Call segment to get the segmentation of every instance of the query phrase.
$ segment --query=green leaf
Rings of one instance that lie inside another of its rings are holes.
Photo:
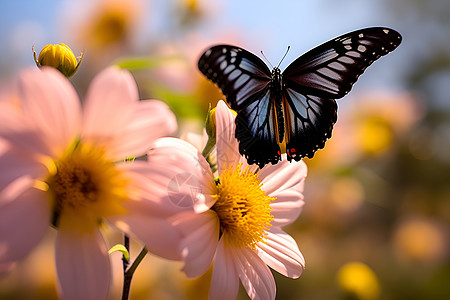
[[[159,99],[164,99],[175,113],[177,117],[184,118],[194,118],[199,120],[204,121],[204,117],[206,112],[199,104],[194,101],[193,95],[186,93],[181,93],[162,86],[153,86],[152,90],[154,98]]]
[[[177,58],[177,56],[167,56],[161,57],[153,56],[155,57],[146,56],[141,57],[126,57],[118,59],[114,64],[118,66],[123,69],[127,69],[131,71],[135,70],[144,69],[149,69],[158,67],[165,64],[169,61]]]
[[[110,254],[117,251],[121,252],[126,260],[129,261],[129,257],[130,258],[128,250],[126,249],[124,245],[120,244],[117,244],[111,248],[108,252],[108,254]]]

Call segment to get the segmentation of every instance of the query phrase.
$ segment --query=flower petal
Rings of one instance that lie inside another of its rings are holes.
[[[219,242],[217,250],[215,259],[213,272],[210,289],[209,299],[220,300],[236,299],[238,294],[239,286],[239,277],[235,265],[235,259],[229,249],[224,246],[223,238]]]
[[[280,229],[275,227],[267,231],[267,244],[262,242],[258,244],[257,252],[260,258],[270,267],[281,274],[290,278],[298,278],[302,273],[305,266],[305,261],[294,239],[289,235]]]
[[[151,144],[158,138],[171,134],[176,130],[177,125],[175,116],[166,104],[160,101],[154,100],[146,100],[136,103],[134,111],[126,125],[116,134],[109,151],[113,152],[112,156],[118,159],[131,156],[140,156],[150,149]]]
[[[216,112],[216,136],[217,158],[217,162],[219,174],[224,170],[232,166],[236,166],[240,162],[241,156],[239,152],[239,147],[237,139],[235,137],[235,117],[228,107],[224,101],[219,101],[217,105]]]
[[[13,181],[18,178],[22,176],[28,176],[32,178],[42,178],[44,173],[48,172],[47,168],[41,163],[37,161],[27,153],[23,153],[17,149],[8,149],[4,154],[0,156],[0,165],[2,169],[2,172],[0,172],[0,190],[1,190]]]
[[[45,234],[47,230],[50,217],[50,209],[48,205],[47,195],[42,191],[31,187],[32,179],[20,178],[5,188],[0,194],[0,264],[14,262],[23,258],[38,244]]]
[[[153,175],[149,163],[142,161],[135,161],[131,163],[123,163],[117,166],[122,170],[124,177],[128,179],[127,192],[128,200],[121,205],[129,211],[138,211],[142,213],[157,217],[168,217],[180,211],[180,208],[174,205],[167,197],[167,185],[161,183],[157,173]]]
[[[0,135],[10,148],[15,150],[26,151],[31,151],[36,154],[37,153],[44,155],[50,155],[52,152],[52,147],[45,138],[43,139],[39,128],[28,124],[32,120],[27,120],[21,112],[17,108],[13,108],[9,106],[2,105],[0,108]]]
[[[291,223],[297,219],[301,211],[304,204],[304,198],[303,194],[304,184],[307,172],[306,164],[302,161],[296,162],[281,161],[275,165],[269,164],[258,172],[258,176],[263,185],[262,188],[266,193],[268,195],[277,199],[271,203],[272,211],[271,213],[274,217],[271,223],[275,226],[284,226]]]
[[[212,173],[208,163],[196,148],[186,142],[179,139],[171,138],[163,138],[156,141],[152,150],[148,153],[149,171],[152,173],[147,176],[152,180],[154,184],[165,190],[166,194],[164,198],[170,201],[177,207],[179,211],[193,208],[197,212],[202,212],[208,210],[214,203],[212,196],[215,192],[215,187]]]
[[[84,107],[83,134],[83,139],[93,142],[100,142],[107,146],[120,130],[122,130],[127,124],[135,110],[135,106],[139,99],[137,86],[133,78],[129,72],[113,66],[106,69],[99,73],[93,80],[88,90]]]
[[[185,264],[182,270],[185,272],[188,277],[198,277],[207,271],[211,264],[217,249],[217,245],[219,240],[219,233],[220,225],[218,217],[212,210],[199,214],[190,212],[182,213],[174,217],[174,224],[182,233],[185,237],[180,246],[181,251]]]
[[[63,300],[78,299],[95,300],[107,298],[111,279],[111,272],[110,263],[105,242],[100,232],[96,229],[93,233],[85,234],[76,233],[60,228],[57,235],[55,247],[55,259],[60,292]]]
[[[160,218],[134,211],[130,211],[129,214],[119,216],[109,217],[108,220],[118,228],[129,235],[143,242],[151,253],[167,259],[176,260],[181,260],[181,255],[179,249],[179,245],[181,241],[182,237],[179,231],[165,218]]]
[[[68,80],[58,71],[52,68],[41,68],[41,70],[31,69],[27,69],[20,74],[19,81],[19,97],[21,101],[24,118],[28,123],[29,127],[37,129],[41,132],[42,138],[52,150],[52,155],[57,156],[61,155],[75,138],[79,132],[81,117],[81,108],[79,99],[75,90]]]
[[[275,299],[276,291],[276,285],[272,274],[270,270],[257,254],[249,246],[241,249],[232,248],[233,255],[236,260],[236,268],[243,286],[251,299]]]

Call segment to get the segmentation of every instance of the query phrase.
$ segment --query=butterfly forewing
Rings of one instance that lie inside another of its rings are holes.
[[[397,32],[391,29],[375,27],[355,31],[341,36],[327,42],[311,50],[298,58],[287,67],[283,73],[283,80],[284,84],[304,94],[314,95],[326,98],[338,99],[344,96],[351,90],[352,86],[367,67],[380,57],[387,54],[395,49],[401,43],[401,35]]]
[[[256,96],[271,82],[271,72],[262,60],[253,54],[241,48],[227,45],[218,45],[207,50],[200,58],[198,64],[199,70],[209,79],[218,85],[225,97],[231,108],[238,111],[250,103],[259,100]]]

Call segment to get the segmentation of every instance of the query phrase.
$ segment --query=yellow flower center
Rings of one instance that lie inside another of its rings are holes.
[[[212,209],[216,212],[220,220],[221,232],[225,243],[231,246],[239,248],[249,246],[254,249],[257,243],[266,239],[265,230],[271,226],[270,222],[274,217],[270,214],[271,210],[270,203],[276,198],[266,196],[264,191],[261,189],[262,185],[257,175],[250,172],[247,167],[241,171],[241,163],[234,168],[232,167],[224,171],[220,176],[217,185],[217,199]]]
[[[55,171],[50,174],[46,181],[49,187],[48,191],[52,204],[54,210],[52,224],[56,227],[62,227],[81,232],[88,232],[99,226],[102,222],[103,218],[108,216],[127,213],[122,206],[122,202],[126,199],[126,191],[125,193],[126,182],[120,171],[116,169],[113,162],[105,159],[105,155],[103,149],[78,144],[73,151],[69,151],[58,160],[54,161]]]

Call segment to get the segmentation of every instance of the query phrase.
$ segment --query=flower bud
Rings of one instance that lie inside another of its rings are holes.
[[[209,138],[215,139],[216,133],[216,123],[215,114],[216,108],[211,109],[211,107],[209,107],[205,123],[205,129],[207,134]]]
[[[82,60],[83,52],[79,58],[79,60],[77,63],[77,59],[71,49],[65,44],[61,43],[61,45],[55,44],[56,45],[49,44],[44,47],[41,51],[37,60],[36,53],[33,47],[33,53],[35,62],[38,67],[44,66],[48,66],[53,67],[59,70],[62,74],[68,78],[74,75],[78,68]]]
[[[209,154],[211,150],[216,143],[216,108],[211,109],[211,107],[209,107],[206,120],[205,123],[205,130],[208,136],[208,140],[204,150],[203,151],[203,155]],[[237,113],[234,110],[230,109],[230,110],[236,117]]]

